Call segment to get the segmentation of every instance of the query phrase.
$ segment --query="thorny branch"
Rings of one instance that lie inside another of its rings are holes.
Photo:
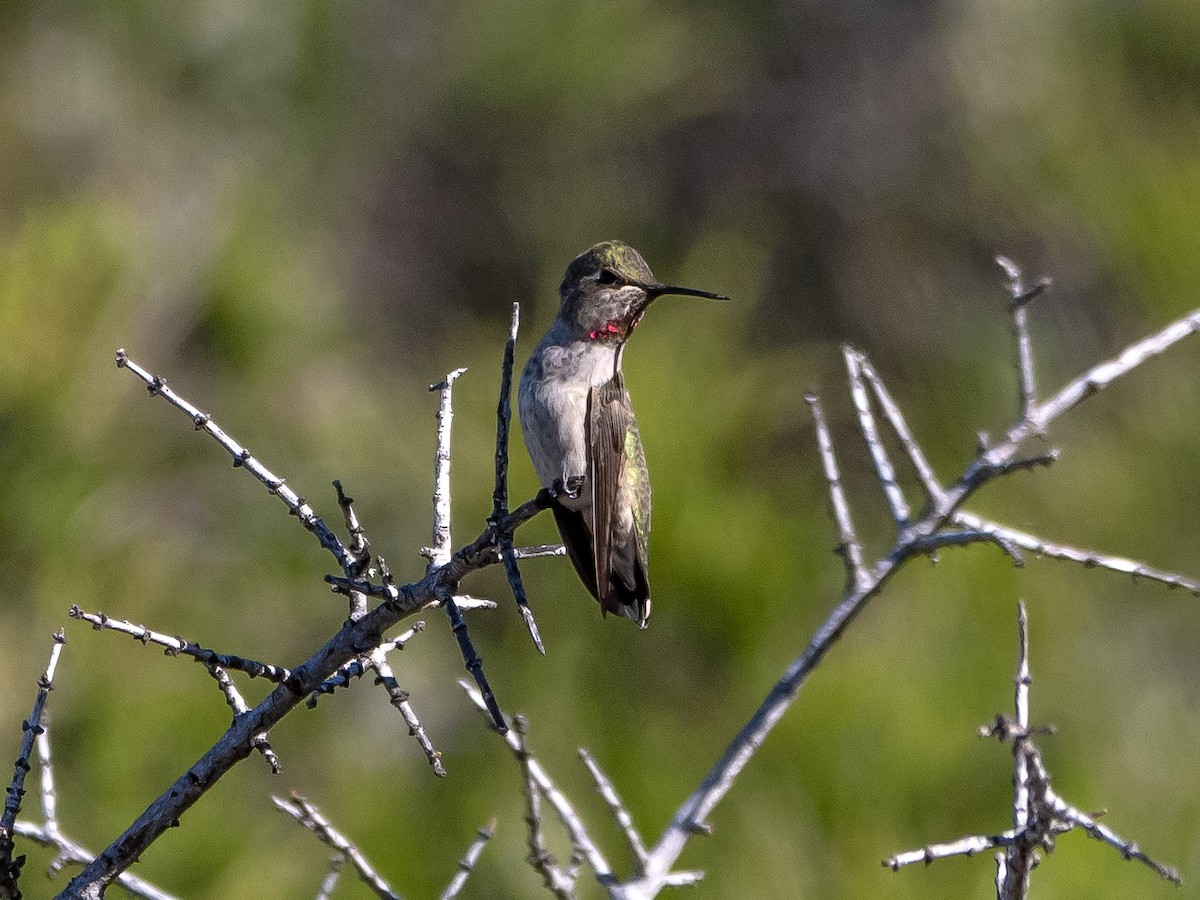
[[[290,800],[274,796],[272,800],[278,809],[287,814],[316,835],[319,840],[334,850],[329,863],[329,871],[322,886],[322,896],[326,896],[332,891],[344,862],[349,861],[362,881],[379,897],[385,900],[400,900],[400,895],[396,893],[370,863],[360,849],[329,822],[316,806],[294,791]],[[457,870],[440,896],[441,900],[453,900],[464,887],[484,848],[494,835],[497,823],[494,817],[488,824],[478,830],[475,838],[459,862]]]
[[[1049,774],[1032,736],[1050,730],[1030,727],[1030,684],[1028,618],[1025,604],[1021,602],[1018,609],[1018,665],[1015,680],[1015,720],[999,715],[993,724],[981,727],[979,732],[982,737],[994,736],[1013,745],[1014,765],[1013,829],[994,835],[975,835],[898,854],[883,861],[883,865],[894,870],[917,863],[931,864],[934,860],[955,856],[971,856],[990,849],[998,849],[996,882],[997,900],[1025,900],[1028,896],[1032,870],[1038,865],[1040,850],[1052,851],[1059,835],[1078,828],[1114,847],[1128,860],[1138,860],[1162,877],[1178,885],[1182,882],[1177,871],[1150,858],[1137,847],[1065,801],[1052,789]]]
[[[43,732],[42,719],[49,693],[53,687],[53,680],[62,648],[67,641],[63,632],[59,630],[53,637],[54,642],[47,668],[38,680],[38,690],[30,716],[22,723],[23,737],[20,751],[14,766],[13,776],[7,788],[3,810],[0,814],[0,898],[7,900],[19,900],[21,893],[18,884],[24,857],[13,858],[14,845],[13,836],[16,819],[25,793],[24,786],[25,778],[31,767],[30,760],[35,740]]]
[[[58,804],[51,757],[49,713],[43,708],[42,714],[32,717],[29,724],[38,719],[37,727],[27,729],[26,735],[36,734],[42,817],[40,825],[23,818],[12,824],[14,833],[37,844],[53,849],[56,855],[49,865],[48,875],[53,877],[67,865],[88,865],[96,856],[61,830],[57,812]],[[116,881],[132,895],[147,900],[176,900],[173,896],[161,890],[149,882],[124,871]],[[66,639],[60,631],[56,636],[50,664],[39,682],[39,698],[44,701],[46,692],[50,689],[58,656]],[[0,896],[15,900],[21,896],[14,883],[0,889]],[[24,772],[29,770],[28,748],[23,748],[18,770]]]
[[[376,608],[353,616],[306,661],[290,670],[290,674],[256,706],[240,714],[217,742],[66,887],[62,897],[95,899],[224,774],[254,748],[257,737],[263,735],[349,661],[368,653],[383,642],[383,634],[404,618],[432,605],[445,608],[470,670],[487,698],[491,695],[455,599],[464,576],[497,561],[498,535],[510,533],[553,502],[555,492],[547,489],[490,525],[473,541],[452,554],[449,539],[449,383],[455,376],[453,372],[444,385],[439,423],[433,557],[422,580],[397,587],[381,564],[384,583],[362,593],[385,598]],[[243,467],[275,494],[337,560],[351,591],[358,590],[364,575],[364,546],[353,525],[351,547],[346,547],[299,495],[213,422],[211,417],[174,392],[161,377],[150,373],[119,350],[116,363],[144,381],[152,395],[161,396],[190,417],[196,427],[216,439],[232,456],[235,467]],[[489,708],[498,728],[506,727],[493,697]]]
[[[527,823],[529,827],[530,863],[543,877],[545,886],[561,900],[571,900],[575,895],[574,884],[577,872],[574,860],[584,860],[592,869],[599,883],[607,889],[610,895],[617,896],[623,887],[590,835],[586,826],[566,796],[551,779],[525,742],[526,725],[519,716],[517,725],[502,735],[525,776],[528,808]],[[581,755],[592,772],[601,793],[639,860],[645,858],[645,845],[607,778],[594,763],[586,750],[581,750]],[[566,829],[572,844],[572,863],[563,869],[546,850],[542,835],[541,800],[544,796]],[[703,873],[696,871],[673,871],[663,878],[663,887],[688,886],[701,880]],[[477,690],[463,680],[461,685],[476,706],[486,714],[486,709]]]
[[[507,478],[511,416],[511,390],[515,350],[519,324],[519,304],[513,303],[510,330],[505,347],[502,368],[500,397],[497,410],[497,437],[495,457],[495,484],[493,496],[493,513],[490,521],[499,523],[507,514],[508,495]],[[503,561],[508,581],[531,638],[536,648],[543,656],[546,652],[521,578],[511,534],[501,532],[498,536],[498,549]]]
[[[453,415],[452,406],[452,390],[454,381],[465,372],[464,367],[447,374],[443,382],[429,386],[429,390],[440,392],[435,469],[433,545],[429,557],[429,571],[434,572],[446,566],[451,559],[450,498],[450,440]],[[479,688],[497,727],[503,728],[503,717],[484,671],[482,661],[471,640],[465,619],[455,597],[455,591],[441,587],[435,596],[446,613],[466,666]]]
[[[528,724],[523,716],[517,715],[513,724],[517,739],[513,752],[524,773],[527,813],[525,818],[527,826],[527,841],[530,852],[527,859],[531,866],[542,875],[544,886],[559,900],[576,900],[575,878],[562,868],[548,849],[544,834],[541,806],[542,791],[531,771],[531,763],[535,760],[527,744]],[[581,845],[577,844],[573,856],[577,858],[582,857]]]
[[[942,487],[899,411],[863,353],[846,349],[851,385],[864,435],[896,521],[897,535],[894,545],[849,586],[841,599],[802,652],[787,669],[696,790],[678,809],[667,829],[650,851],[643,873],[608,891],[611,897],[634,900],[656,896],[668,882],[672,868],[692,834],[708,832],[707,816],[732,787],[735,779],[794,700],[805,681],[846,628],[905,562],[924,552],[932,538],[954,522],[964,503],[986,484],[1022,465],[1021,450],[1027,438],[1044,434],[1049,425],[1070,408],[1200,329],[1200,308],[1122,351],[1116,358],[1097,365],[1039,404],[1035,400],[1031,364],[1021,363],[1023,385],[1026,371],[1030,381],[1023,389],[1023,414],[999,444],[982,450],[950,487]],[[925,511],[916,520],[906,521],[908,505],[899,494],[891,464],[860,386],[871,385],[875,397],[914,466],[927,496]],[[1197,583],[1178,575],[1166,575],[1139,563],[1128,569],[1117,559],[1116,571],[1131,571],[1192,589]],[[1014,298],[1014,313],[1024,312],[1028,302],[1047,286],[1042,283]],[[1005,540],[1017,546],[1022,542],[995,529],[979,529],[979,541]],[[835,511],[842,502],[840,483],[835,477],[828,480]],[[1114,559],[1093,554],[1087,557],[1099,566]],[[1010,282],[1020,274],[1009,271]],[[839,532],[847,531],[839,520]],[[1017,337],[1025,328],[1023,319]]]
[[[470,875],[473,871],[484,848],[494,835],[497,825],[497,821],[494,817],[487,825],[479,829],[475,839],[459,862],[459,868],[438,900],[454,900],[461,891]]]
[[[386,900],[401,900],[400,895],[393,891],[387,883],[375,870],[360,849],[332,826],[316,806],[298,793],[293,792],[289,801],[274,795],[272,801],[278,809],[287,814],[316,835],[319,840],[335,851],[334,858],[340,857],[350,862],[361,879],[377,896]]]
[[[1044,434],[1051,423],[1083,400],[1200,329],[1200,310],[1194,311],[1083,374],[1043,401],[1038,401],[1025,310],[1046,283],[1025,289],[1016,266],[1004,262],[1010,280],[1022,403],[1020,418],[997,445],[981,448],[979,454],[948,487],[939,481],[866,355],[847,347],[846,358],[861,429],[896,520],[897,534],[893,546],[873,563],[848,560],[849,584],[840,601],[698,787],[684,803],[630,880],[620,882],[566,800],[531,756],[527,760],[530,777],[566,824],[574,845],[611,896],[629,899],[655,897],[664,887],[696,881],[698,873],[672,871],[691,834],[708,832],[707,818],[838,637],[901,565],[940,544],[983,541],[997,542],[1015,557],[1017,548],[1155,579],[1200,593],[1198,582],[1121,558],[1067,548],[970,515],[962,506],[980,487],[1011,472],[1046,460],[1019,456],[1027,438]],[[547,489],[509,513],[498,490],[497,514],[476,540],[451,554],[448,518],[441,518],[442,497],[448,506],[448,444],[438,443],[438,501],[430,568],[420,581],[397,587],[380,561],[383,584],[366,581],[365,551],[347,517],[353,541],[345,547],[303,500],[201,412],[119,351],[117,364],[128,368],[226,448],[237,466],[244,467],[276,494],[337,560],[344,575],[329,578],[335,589],[352,596],[352,619],[307,661],[293,669],[258,706],[238,714],[226,734],[70,885],[64,896],[95,898],[230,767],[250,752],[255,735],[263,735],[302,699],[316,691],[350,661],[370,653],[390,626],[423,608],[438,604],[447,611],[473,676],[483,691],[469,691],[502,735],[506,727],[457,612],[458,583],[471,572],[509,556],[504,544],[516,527],[553,503],[555,491]],[[913,519],[880,436],[872,400],[897,437],[927,496],[923,511]],[[838,523],[842,538],[855,535],[830,446],[822,451],[835,510],[844,505],[845,520]],[[355,593],[384,600],[369,611]],[[454,372],[440,388],[446,405]],[[518,736],[506,734],[511,749],[519,750]]]
[[[291,675],[290,669],[208,649],[178,636],[170,636],[156,632],[142,625],[111,618],[103,613],[90,613],[73,604],[68,612],[71,618],[88,622],[96,630],[111,630],[126,634],[144,645],[152,643],[162,647],[168,656],[185,655],[207,666],[215,665],[224,669],[244,672],[252,678],[261,677],[277,684],[285,682]]]
[[[610,897],[631,900],[651,898],[689,873],[676,873],[672,868],[693,834],[710,832],[707,816],[733,786],[734,781],[798,694],[805,681],[846,628],[905,562],[943,546],[988,542],[997,544],[1019,564],[1022,559],[1018,548],[1184,587],[1200,595],[1200,583],[1178,574],[1162,572],[1138,562],[1058,545],[973,516],[962,505],[988,482],[1023,469],[1052,462],[1056,452],[1023,458],[1021,451],[1027,438],[1043,435],[1054,420],[1090,395],[1200,329],[1200,309],[1125,349],[1117,358],[1097,365],[1047,399],[1038,403],[1025,310],[1029,302],[1050,284],[1045,278],[1026,289],[1015,266],[1004,260],[1010,283],[1022,402],[1020,418],[999,444],[984,448],[948,488],[940,482],[878,374],[864,353],[847,347],[845,353],[851,389],[862,432],[895,521],[897,535],[894,545],[873,563],[865,563],[839,473],[820,403],[809,397],[818,439],[849,583],[842,598],[690,797],[679,807],[666,830],[640,863],[633,877],[620,883],[601,859],[604,868],[593,867]],[[880,434],[868,390],[904,450],[926,495],[924,511],[914,520]]]
[[[566,796],[555,784],[538,761],[526,749],[523,737],[517,729],[508,729],[504,732],[494,729],[501,734],[523,770],[529,782],[551,805],[567,830],[575,853],[585,859],[602,885],[616,885],[616,879],[604,855],[591,838],[583,822]],[[474,704],[486,715],[487,711],[479,692],[465,681],[459,682]],[[531,830],[541,820],[531,810]],[[539,855],[533,844],[531,835],[531,845],[535,856]]]

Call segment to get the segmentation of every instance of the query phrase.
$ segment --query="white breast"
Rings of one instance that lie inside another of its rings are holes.
[[[605,383],[613,377],[619,350],[612,344],[601,342],[571,341],[555,327],[548,333],[532,356],[522,377],[519,390],[519,412],[524,438],[540,482],[548,488],[557,480],[587,474],[585,418],[590,389]]]

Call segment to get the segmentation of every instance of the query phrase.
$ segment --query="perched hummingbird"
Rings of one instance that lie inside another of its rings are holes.
[[[557,319],[532,354],[519,383],[519,413],[525,441],[540,483],[562,490],[552,510],[568,554],[583,583],[598,600],[603,613],[618,613],[645,627],[651,607],[647,570],[647,541],[650,528],[651,495],[648,471],[632,404],[623,380],[622,357],[625,345],[652,301],[667,293],[726,300],[722,294],[658,283],[641,255],[625,243],[610,241],[595,245],[570,262],[559,290],[561,305]]]

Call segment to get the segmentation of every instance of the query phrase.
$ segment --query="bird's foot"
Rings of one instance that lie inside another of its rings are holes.
[[[584,475],[572,475],[556,480],[551,489],[556,498],[563,497],[570,499],[576,499],[579,497],[586,478]]]

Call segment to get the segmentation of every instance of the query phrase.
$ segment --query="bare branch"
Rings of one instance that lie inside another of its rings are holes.
[[[1012,743],[1014,760],[1013,830],[990,836],[968,836],[953,842],[929,845],[921,849],[900,853],[884,861],[884,865],[894,870],[918,862],[929,864],[936,860],[958,855],[972,856],[982,851],[1001,847],[1004,851],[996,856],[996,887],[998,900],[1025,900],[1029,894],[1031,873],[1039,862],[1039,851],[1053,849],[1057,837],[1077,827],[1118,849],[1126,858],[1140,861],[1165,879],[1180,884],[1179,872],[1148,857],[1136,845],[1126,841],[1068,803],[1053,791],[1049,774],[1032,736],[1048,730],[1030,727],[1030,689],[1032,681],[1029,659],[1029,633],[1026,606],[1021,601],[1018,605],[1018,662],[1014,685],[1015,719],[997,716],[993,725],[979,729],[981,736],[996,736]]]
[[[353,553],[347,549],[304,500],[287,486],[283,479],[276,476],[249,452],[213,422],[211,417],[175,393],[162,377],[152,374],[128,357],[124,349],[118,349],[116,355],[117,367],[128,369],[146,384],[151,396],[161,396],[172,405],[181,410],[191,418],[197,431],[205,431],[230,453],[235,468],[244,468],[264,485],[270,493],[279,497],[304,526],[317,537],[323,547],[332,553],[349,577],[353,577],[356,561]]]
[[[1062,802],[1061,798],[1055,797],[1057,801],[1056,810],[1062,818],[1087,832],[1092,837],[1117,849],[1126,859],[1140,862],[1156,872],[1160,877],[1177,885],[1182,885],[1182,878],[1175,868],[1158,862],[1141,851],[1137,844],[1126,841],[1110,829],[1076,808]]]
[[[864,561],[862,544],[857,535],[845,491],[841,481],[832,440],[820,401],[816,394],[810,392],[805,398],[814,421],[818,446],[829,491],[832,510],[839,534],[838,553],[842,555],[846,567],[849,590],[856,590],[867,578]]]
[[[388,694],[391,705],[400,713],[411,733],[425,754],[436,775],[445,776],[441,753],[434,748],[409,701],[409,693],[400,687],[386,655],[396,649],[404,649],[406,645],[415,635],[424,631],[425,623],[419,620],[414,626],[402,634],[349,661],[311,693],[307,701],[307,707],[316,708],[320,695],[333,693],[338,687],[348,687],[352,680],[359,678],[370,668],[377,673],[376,683],[382,686]]]
[[[497,825],[497,821],[494,817],[488,824],[478,830],[477,836],[459,862],[459,868],[441,895],[439,900],[454,900],[465,885],[467,880],[472,873],[484,848],[494,835]]]
[[[53,849],[57,854],[51,865],[49,873],[52,877],[68,865],[89,865],[96,859],[95,854],[65,835],[56,827],[51,827],[49,823],[40,826],[24,821],[17,821],[15,833],[40,845]],[[176,900],[176,896],[162,890],[144,879],[123,871],[116,879],[117,884],[134,896],[148,900]]]
[[[909,521],[911,512],[897,481],[895,471],[880,437],[870,405],[862,370],[863,355],[853,348],[847,345],[842,348],[849,375],[852,398],[859,417],[861,431],[869,449],[878,477],[898,528],[903,528]]]
[[[1057,393],[1031,410],[1028,424],[1018,425],[1009,432],[1007,443],[1022,440],[1029,435],[1043,432],[1049,424],[1091,395],[1104,389],[1118,378],[1130,372],[1185,338],[1200,331],[1200,308],[1172,322],[1157,332],[1127,347],[1117,357],[1099,364],[1066,385]]]
[[[400,713],[409,729],[409,733],[415,738],[425,754],[436,775],[443,777],[447,774],[441,760],[441,753],[434,748],[409,701],[409,693],[400,687],[388,661],[383,647],[377,647],[369,655],[370,664],[378,676],[378,683],[382,685],[389,695],[391,705]]]
[[[472,543],[457,551],[446,566],[430,572],[419,582],[394,588],[395,596],[360,619],[346,622],[339,632],[246,715],[236,719],[222,737],[205,754],[139,816],[113,844],[72,881],[62,896],[98,900],[104,887],[128,867],[163,831],[170,827],[219,778],[250,751],[254,736],[267,731],[346,662],[362,653],[361,648],[379,645],[381,633],[403,618],[435,602],[442,592],[452,592],[466,574],[488,564],[486,551],[494,546],[489,529]],[[546,507],[554,495],[544,491],[510,515],[507,525],[519,524]]]
[[[98,900],[106,888],[225,773],[252,750],[256,736],[264,734],[346,663],[381,643],[383,633],[404,618],[434,603],[447,607],[455,633],[474,674],[479,659],[461,635],[466,626],[454,602],[462,579],[472,572],[497,562],[496,534],[511,532],[555,501],[556,491],[543,488],[536,497],[522,504],[436,567],[431,565],[420,581],[400,586],[394,584],[383,560],[379,558],[384,602],[364,615],[353,617],[246,715],[239,716],[203,756],[159,796],[122,834],[69,884],[62,897]],[[122,350],[118,353],[118,364],[133,371],[152,390],[186,413],[199,430],[204,430],[220,442],[240,466],[249,468],[272,492],[277,493],[342,565],[346,580],[358,588],[358,560],[299,498],[195,407],[172,392],[162,380],[133,363]],[[497,707],[498,727],[505,727]]]
[[[1010,831],[1003,834],[988,836],[968,836],[952,842],[931,844],[919,849],[902,852],[883,860],[882,865],[894,871],[918,863],[929,865],[935,860],[959,856],[971,857],[981,852],[1007,846],[1013,841],[1013,835]]]
[[[49,712],[44,709],[41,721],[45,723],[38,731],[36,738],[42,812],[42,824],[17,819],[13,827],[16,835],[54,850],[56,854],[49,867],[48,876],[55,877],[66,865],[88,865],[95,859],[95,855],[63,833],[58,822],[57,799],[51,754]],[[173,896],[145,880],[124,871],[116,880],[131,895],[148,900],[176,900]],[[57,640],[62,635],[56,635],[56,647],[61,647]],[[47,671],[52,674],[53,665]]]
[[[527,861],[542,876],[544,886],[560,900],[577,900],[574,884],[575,875],[568,875],[549,851],[545,841],[541,808],[541,790],[531,770],[532,755],[526,742],[528,723],[524,716],[518,715],[514,719],[514,727],[519,749],[514,750],[524,776],[527,813],[525,818],[527,825],[527,840],[530,851]]]
[[[65,634],[60,630],[53,635],[53,645],[47,667],[38,682],[38,689],[30,716],[22,725],[23,737],[20,751],[14,766],[14,774],[7,788],[4,807],[0,817],[0,898],[18,898],[22,895],[18,885],[24,858],[13,858],[14,845],[13,838],[14,826],[23,800],[25,778],[31,767],[30,760],[35,740],[43,731],[41,721],[49,693],[53,687],[53,681],[61,651],[66,642]]]
[[[111,618],[102,612],[89,613],[72,604],[69,614],[71,618],[89,622],[96,631],[111,630],[125,634],[145,645],[152,643],[164,647],[167,656],[187,656],[207,666],[214,665],[227,669],[244,672],[251,677],[260,677],[275,683],[282,683],[291,677],[291,671],[285,668],[238,656],[220,653],[206,648],[177,636],[172,637],[152,630],[145,626],[118,619]]]
[[[272,800],[278,809],[286,813],[315,834],[319,840],[332,848],[351,862],[362,881],[379,897],[389,900],[402,900],[399,894],[395,893],[386,882],[374,869],[361,851],[326,820],[317,807],[298,793],[292,792],[290,801],[273,795]]]
[[[931,471],[920,469],[915,442],[904,447],[931,495],[931,505],[917,520],[906,522],[892,548],[867,570],[865,582],[846,592],[806,647],[781,676],[760,707],[694,792],[681,806],[657,844],[650,850],[644,872],[626,884],[617,884],[602,855],[590,842],[580,843],[569,819],[565,819],[572,838],[612,897],[653,897],[664,886],[683,882],[690,875],[671,871],[691,834],[707,830],[707,816],[730,789],[739,773],[793,700],[811,672],[869,600],[904,562],[922,552],[928,541],[947,526],[974,492],[997,476],[1020,465],[1019,448],[1028,437],[1042,433],[1060,414],[1200,328],[1200,309],[1130,347],[1115,359],[1095,367],[1040,404],[1033,404],[1026,418],[1012,427],[1000,444],[984,449],[951,486],[934,491]],[[473,542],[450,555],[448,537],[443,544],[434,538],[438,561],[419,582],[397,587],[384,576],[385,602],[344,627],[256,707],[237,719],[223,737],[70,886],[65,896],[94,898],[233,764],[250,750],[252,736],[266,733],[278,720],[343,664],[379,643],[381,634],[402,618],[434,602],[446,608],[472,674],[482,676],[481,663],[464,637],[465,627],[455,603],[460,581],[468,572],[499,561],[498,538],[552,503],[555,491],[543,489],[536,497],[491,525]],[[856,406],[874,428],[866,386],[869,382],[885,414],[896,427],[887,405],[856,354],[861,377],[854,387]],[[346,572],[346,590],[357,590],[362,578],[354,571],[354,555],[335,539],[334,553]],[[204,431],[211,423],[194,408],[175,402]],[[253,457],[237,446],[222,442],[243,466]],[[507,727],[492,697],[490,715],[498,731]],[[880,475],[889,495],[899,491],[893,472]],[[154,393],[167,391],[165,384],[145,373],[141,375]],[[867,441],[873,454],[884,449],[877,433]],[[273,475],[263,482],[276,492],[287,490]],[[538,787],[562,815],[554,796],[538,779]],[[540,766],[531,759],[531,772],[539,779]],[[483,694],[478,701],[489,707]]]
[[[509,459],[509,439],[511,420],[511,394],[516,342],[519,330],[520,312],[519,302],[512,305],[509,333],[506,342],[502,360],[500,389],[497,410],[497,436],[495,454],[495,477],[493,497],[493,517],[498,521],[508,512],[508,488],[507,475]]]
[[[343,665],[312,692],[307,702],[308,708],[313,708],[317,705],[320,695],[330,694],[340,687],[348,687],[352,680],[361,677],[369,666],[369,654],[363,654],[352,659]],[[398,636],[379,645],[379,649],[386,653],[394,649],[404,649],[408,641],[425,630],[425,623],[419,620],[413,627]]]
[[[447,374],[444,381],[431,385],[428,390],[440,392],[438,413],[437,444],[435,459],[434,521],[431,567],[443,566],[448,562],[451,554],[450,491],[451,435],[453,415],[452,396],[453,382],[466,372],[464,367]]]
[[[432,552],[430,556],[429,571],[435,571],[448,565],[451,557],[450,498],[451,425],[453,417],[452,390],[454,381],[465,372],[464,367],[447,374],[444,381],[430,386],[430,391],[440,391],[435,465],[434,520]],[[477,684],[497,727],[503,731],[504,719],[483,669],[482,660],[471,642],[467,625],[455,601],[453,591],[442,590],[437,596],[450,621],[452,632],[458,643],[467,669]]]
[[[1048,467],[1058,460],[1061,452],[1056,448],[1052,448],[1048,452],[1014,458],[999,466],[996,471],[996,475],[1006,475],[1025,470]]]
[[[1011,428],[1002,443],[982,450],[953,485],[932,495],[930,509],[902,530],[894,546],[869,570],[867,580],[843,596],[799,656],[789,666],[690,797],[683,802],[650,854],[643,874],[610,891],[611,896],[632,900],[656,896],[666,883],[666,877],[692,835],[708,831],[707,816],[731,788],[738,775],[796,697],[804,682],[854,618],[906,560],[921,552],[921,545],[944,527],[978,489],[1002,473],[1019,455],[1020,447],[1028,437],[1044,432],[1048,425],[1088,396],[1200,329],[1200,310],[1196,310],[1151,336],[1133,344],[1112,361],[1098,365],[1040,405],[1033,406],[1028,417]],[[856,407],[862,412],[865,390],[851,378]],[[847,348],[847,365],[861,370],[861,355]],[[921,459],[911,450],[915,443],[908,448],[910,459]],[[879,473],[886,485],[895,478]],[[875,427],[867,406],[866,422]],[[932,478],[921,476],[929,491]],[[879,447],[877,434],[868,444]]]
[[[912,433],[900,409],[866,355],[858,351],[856,361],[882,410],[915,470],[929,498],[936,504],[941,504],[945,491]]]
[[[49,737],[49,721],[38,736],[36,743],[38,753],[39,775],[40,775],[42,808],[44,826],[52,833],[57,833],[59,829],[57,814],[57,800],[51,756],[51,747]]]
[[[1029,763],[1029,750],[1033,747],[1030,735],[1030,688],[1032,681],[1029,662],[1029,640],[1027,611],[1023,601],[1018,601],[1018,664],[1014,684],[1015,730],[1012,737],[1015,769],[1014,774],[1013,821],[1014,831],[1018,838],[996,859],[998,896],[1005,899],[1027,897],[1031,873],[1038,860],[1037,850],[1043,841],[1030,839],[1031,812],[1031,775]],[[1048,778],[1043,782],[1048,786]]]
[[[1024,559],[1015,544],[1002,535],[985,530],[968,529],[952,531],[941,531],[916,543],[916,548],[921,552],[929,555],[936,563],[938,549],[945,547],[964,547],[978,543],[993,543],[1012,559],[1015,566],[1020,567],[1024,565]]]
[[[353,499],[346,495],[340,481],[335,479],[333,483],[336,492],[338,505],[342,510],[347,531],[351,539],[348,550],[355,561],[353,572],[353,578],[363,578],[371,571],[371,558],[370,545],[353,509]],[[352,619],[362,617],[368,610],[367,595],[357,591],[347,591],[350,607],[349,614]]]
[[[503,733],[503,737],[516,758],[521,762],[538,788],[554,808],[567,830],[573,845],[591,867],[602,885],[614,885],[615,881],[611,868],[599,848],[595,845],[578,815],[566,797],[552,781],[536,758],[526,754],[522,738],[510,730]],[[477,689],[464,681],[459,681],[460,685],[475,705],[486,715],[488,711]],[[522,753],[527,755],[522,761]]]
[[[545,655],[546,651],[529,602],[517,564],[517,558],[512,543],[512,537],[503,534],[498,536],[498,548],[502,558],[507,579],[531,639],[539,653]]]
[[[495,484],[493,496],[493,512],[491,522],[499,522],[507,516],[508,492],[507,478],[509,457],[512,382],[515,348],[519,326],[519,303],[513,303],[510,330],[506,343],[502,365],[500,393],[497,410],[497,433],[495,457]],[[497,543],[509,584],[535,648],[544,656],[546,652],[520,574],[511,534],[500,532]]]
[[[514,555],[517,560],[547,557],[559,557],[566,556],[566,550],[564,545],[560,544],[547,544],[527,547],[520,547],[514,548]]]
[[[951,518],[954,523],[966,528],[990,534],[1036,555],[1078,563],[1087,568],[1102,568],[1131,576],[1135,579],[1145,579],[1184,589],[1196,596],[1200,596],[1200,582],[1179,574],[1162,571],[1138,561],[1102,554],[1095,551],[1075,548],[1067,545],[1053,543],[1031,534],[1014,529],[976,515],[966,510],[957,510]]]
[[[1033,366],[1032,348],[1027,319],[1027,305],[1051,285],[1050,279],[1042,277],[1031,287],[1027,288],[1022,279],[1022,272],[1015,263],[1003,256],[997,256],[996,261],[1006,273],[1012,302],[1013,332],[1017,353],[1017,366],[1020,403],[1019,415],[1021,419],[1027,418],[1036,401],[1036,387]]]
[[[329,859],[326,875],[319,889],[316,900],[330,900],[339,879],[342,870],[347,860],[343,854],[334,852]]]
[[[236,718],[249,712],[249,708],[225,670],[216,664],[208,663],[206,667],[210,675],[216,680]],[[282,768],[280,761],[271,747],[265,731],[252,736],[251,744],[264,758],[268,762],[273,774],[281,774]]]
[[[604,773],[592,755],[585,748],[580,748],[579,754],[597,785],[597,789],[623,833],[640,869],[647,859],[648,855],[645,845],[633,822],[631,814],[621,800],[608,776]]]

